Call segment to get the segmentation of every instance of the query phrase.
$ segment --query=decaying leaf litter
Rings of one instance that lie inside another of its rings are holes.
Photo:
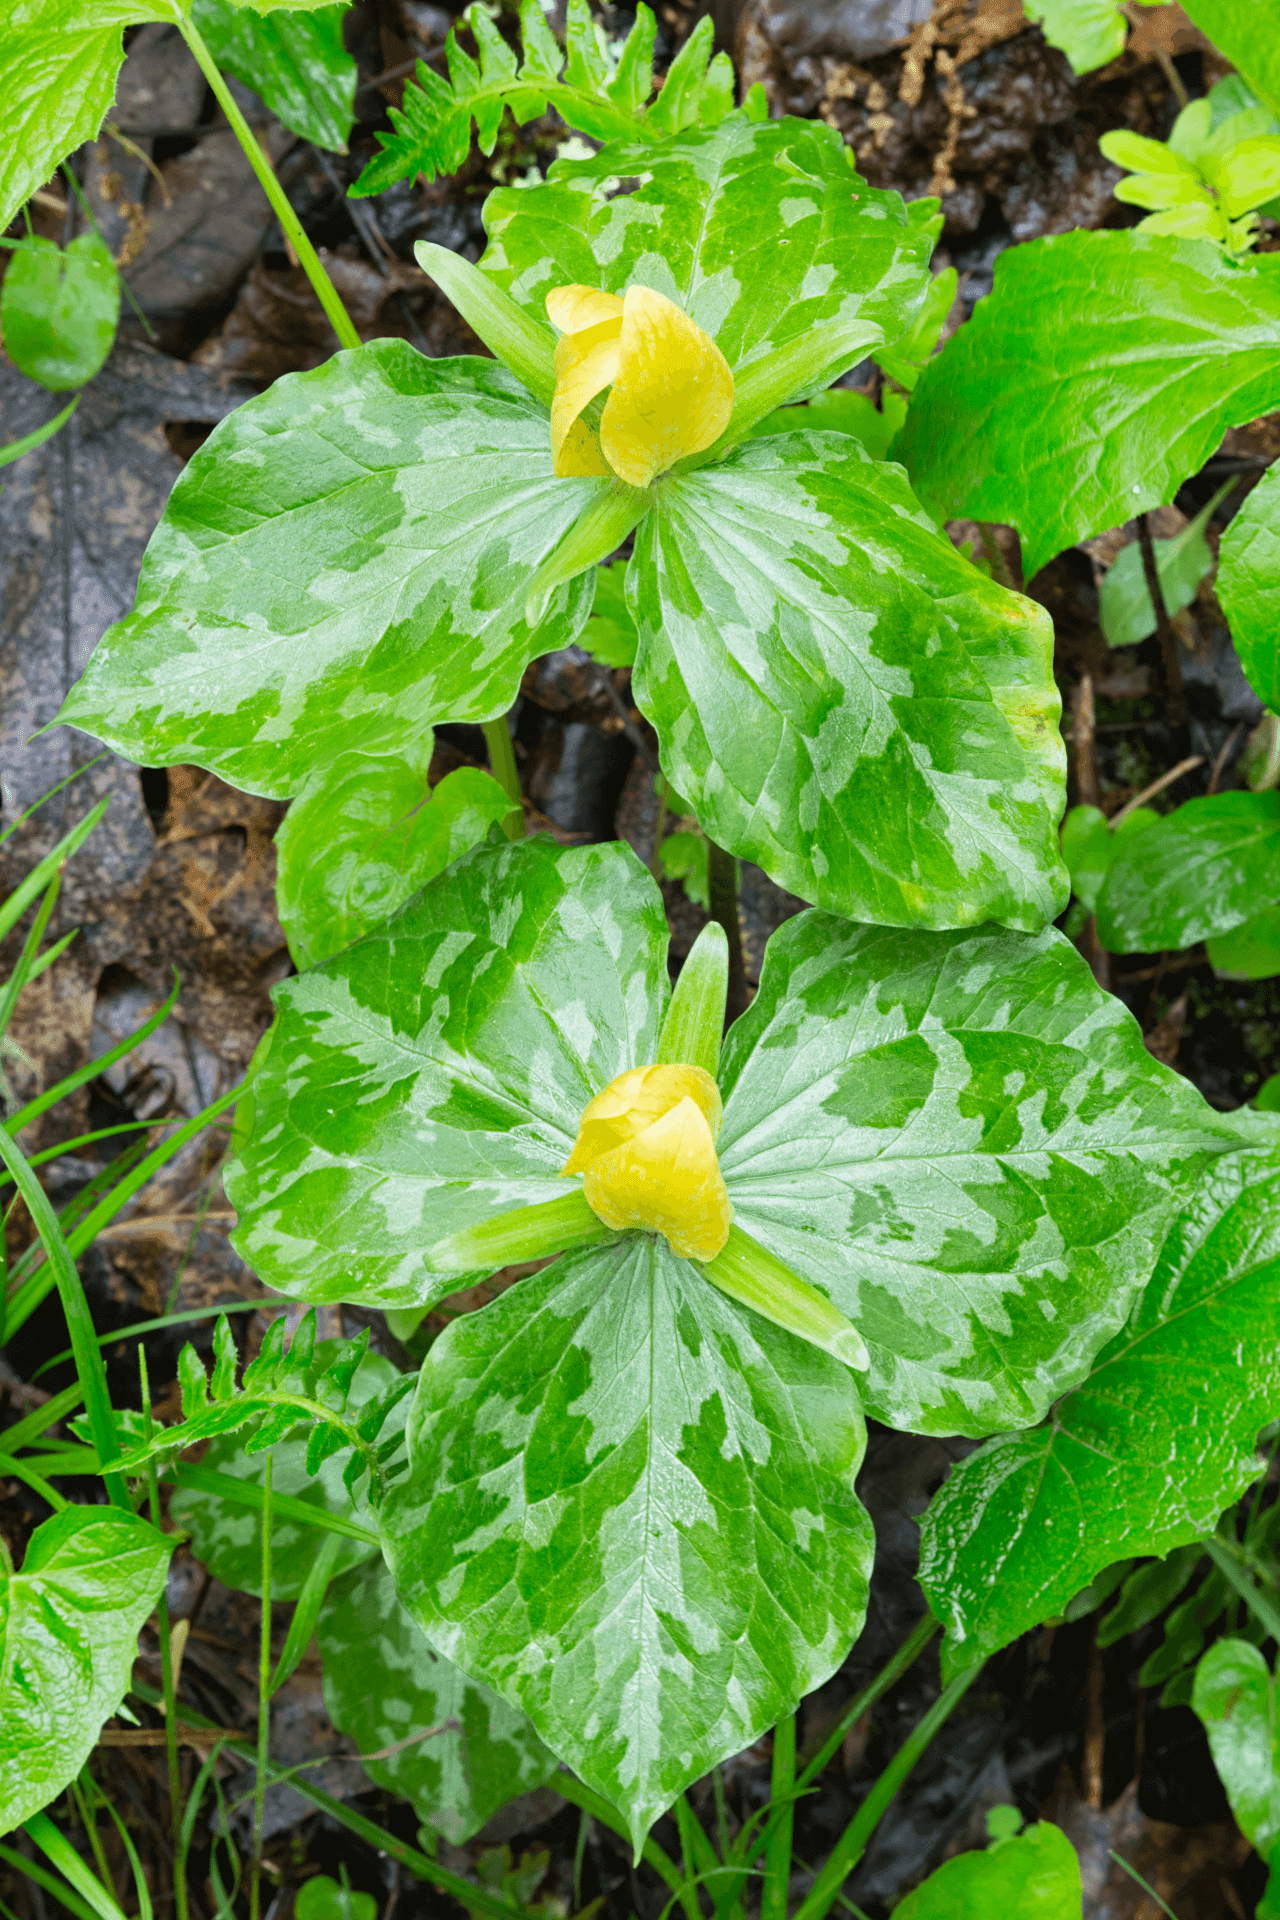
[[[143,548],[178,470],[217,420],[282,373],[321,364],[337,345],[175,32],[151,26],[133,33],[115,112],[131,148],[107,139],[80,155],[87,195],[154,331],[150,339],[130,320],[64,436],[6,476],[5,807],[11,818],[90,757],[82,735],[44,733],[106,623],[128,610]],[[1122,58],[1080,82],[1015,7],[824,9],[745,5],[716,18],[745,84],[761,79],[776,110],[818,116],[849,139],[871,185],[943,194],[945,250],[962,278],[949,329],[989,290],[992,262],[1010,240],[1129,222],[1096,136],[1115,127],[1162,136],[1172,115],[1171,74],[1204,86],[1221,68],[1176,7],[1154,9]],[[291,970],[272,890],[280,805],[251,799],[193,768],[146,774],[105,755],[7,847],[14,880],[94,798],[113,796],[103,827],[68,870],[54,930],[82,929],[67,957],[21,1003],[5,1068],[21,1095],[107,1049],[167,994],[175,965],[184,984],[174,1013],[154,1037],[27,1143],[42,1148],[116,1118],[186,1118],[241,1079],[270,1017],[269,989]],[[1018,1641],[945,1732],[884,1823],[852,1889],[865,1911],[879,1913],[948,1851],[983,1840],[990,1807],[1056,1808],[1088,1858],[1089,1912],[1137,1913],[1139,1895],[1094,1842],[1102,1821],[1180,1916],[1249,1910],[1257,1894],[1189,1708],[1144,1706],[1132,1678],[1159,1638],[1151,1625],[1100,1654],[1087,1616]],[[365,338],[401,338],[434,355],[485,350],[411,260],[416,240],[478,255],[483,188],[555,153],[552,120],[504,136],[492,162],[472,154],[459,176],[349,204],[343,198],[412,56],[438,59],[449,15],[404,2],[353,9],[345,30],[363,79],[350,158],[313,148],[240,96]],[[1262,708],[1241,674],[1210,584],[1202,582],[1177,622],[1183,701],[1172,700],[1156,635],[1108,648],[1099,619],[1099,585],[1119,535],[1071,546],[1027,584],[1053,617],[1077,799],[1114,814],[1176,765],[1193,760],[1159,804],[1242,786],[1241,756]],[[515,738],[527,808],[567,846],[624,838],[649,863],[658,834],[683,819],[653,777],[654,737],[629,698],[628,676],[567,649],[526,671]],[[84,1277],[101,1326],[256,1298],[263,1287],[225,1243],[230,1210],[217,1178],[226,1136],[211,1128],[157,1179],[97,1247]],[[1103,956],[1097,966],[1142,1022],[1151,1049],[1229,1111],[1280,1066],[1273,983],[1223,982],[1197,956]],[[800,1737],[810,1747],[911,1624],[916,1516],[969,1441],[912,1437],[876,1432],[858,1484],[878,1529],[868,1629],[844,1672],[808,1700]],[[174,1617],[187,1618],[183,1696],[217,1726],[252,1727],[255,1607],[183,1548],[169,1578]],[[535,1891],[550,1912],[571,1910],[580,1818],[532,1763],[507,1782],[529,1790],[460,1847],[442,1839],[441,1860],[500,1885],[503,1847],[548,1851]],[[269,1788],[266,1829],[285,1894],[310,1872],[347,1866],[354,1884],[410,1913],[454,1909],[280,1785]],[[798,1815],[797,1853],[815,1868],[860,1794],[937,1690],[924,1662],[846,1744]],[[412,1841],[416,1822],[384,1778],[372,1789],[327,1722],[316,1669],[305,1657],[276,1708],[272,1759],[284,1768],[323,1756],[310,1778]],[[1151,516],[1156,538],[1175,539],[1227,476],[1257,477],[1277,451],[1271,422],[1235,429],[1174,506]],[[159,1749],[109,1743],[99,1762],[140,1848],[163,1845]],[[580,1887],[609,1913],[661,1911],[665,1895],[633,1874],[624,1845],[595,1821],[586,1830]],[[64,1366],[28,1383],[64,1337],[49,1307],[10,1345],[5,1386],[14,1415],[72,1377]],[[765,938],[801,904],[748,865],[742,887],[746,982],[755,991]],[[767,1742],[725,1769],[735,1819],[768,1798]],[[1020,551],[1006,530],[955,523],[952,536],[1020,583]],[[662,882],[678,964],[706,916],[693,883]],[[5,366],[5,436],[39,425],[52,403]],[[479,729],[456,725],[438,735],[432,775],[485,760]],[[381,1315],[335,1311],[321,1333],[351,1333],[366,1320],[391,1372],[406,1358]],[[153,1396],[174,1406],[175,1333],[148,1343]],[[37,1510],[12,1480],[0,1518],[19,1551]],[[137,1397],[136,1365],[125,1346],[107,1349],[118,1403]],[[48,1175],[51,1193],[69,1196],[95,1169],[68,1155]],[[668,59],[693,23],[673,6],[661,21]],[[59,239],[75,217],[39,204],[37,229]],[[34,1914],[38,1897],[19,1874],[4,1895]],[[226,1798],[243,1798],[247,1768],[227,1761]],[[252,1354],[273,1314],[246,1314]],[[159,1685],[145,1634],[140,1675]],[[287,1629],[289,1601],[278,1606],[277,1652]]]

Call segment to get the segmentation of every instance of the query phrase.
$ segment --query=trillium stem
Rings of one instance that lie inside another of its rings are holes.
[[[270,204],[343,348],[358,348],[363,343],[317,253],[288,200],[271,165],[250,128],[191,17],[176,5],[174,12],[179,29],[208,82],[257,177]]]
[[[501,716],[483,723],[482,727],[489,755],[492,774],[512,800],[513,810],[503,822],[507,837],[513,841],[524,837],[525,828],[522,795],[507,716]]]
[[[708,896],[711,917],[723,928],[728,944],[728,983],[726,1007],[726,1025],[731,1025],[746,1009],[746,983],[738,908],[736,859],[708,837]]]

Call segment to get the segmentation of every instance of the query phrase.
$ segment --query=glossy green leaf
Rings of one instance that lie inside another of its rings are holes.
[[[1280,904],[1265,909],[1224,934],[1209,938],[1206,943],[1207,956],[1219,977],[1241,979],[1261,979],[1280,975]]]
[[[1020,937],[989,928],[944,936],[851,926],[816,912],[788,922],[770,940],[758,997],[728,1035],[719,1076],[725,1107],[717,1151],[738,1226],[829,1296],[867,1342],[872,1370],[860,1388],[867,1410],[896,1428],[977,1435],[1028,1424],[1086,1375],[1095,1352],[1122,1326],[1172,1220],[1211,1155],[1233,1149],[1239,1136],[1186,1082],[1150,1060],[1134,1020],[1096,985],[1086,964],[1059,933]]]
[[[410,1423],[411,1476],[392,1491],[383,1513],[385,1545],[401,1598],[437,1647],[522,1709],[551,1748],[624,1813],[636,1844],[681,1789],[764,1732],[838,1666],[863,1623],[872,1549],[871,1526],[852,1489],[865,1438],[851,1373],[837,1362],[728,1300],[659,1238],[634,1234],[610,1247],[572,1254],[505,1293],[483,1312],[456,1320],[428,1353]]]
[[[293,1295],[398,1308],[427,1304],[460,1286],[456,1271],[434,1272],[428,1251],[445,1236],[516,1208],[566,1197],[559,1170],[570,1155],[584,1105],[623,1069],[654,1060],[667,994],[667,928],[659,891],[634,855],[620,844],[567,850],[539,837],[471,851],[423,891],[398,918],[335,958],[276,989],[279,1021],[255,1076],[253,1132],[227,1182],[241,1222],[235,1239],[254,1269]]]
[[[1235,262],[1210,243],[1135,232],[1072,232],[1009,249],[997,263],[994,291],[923,373],[896,448],[924,501],[940,517],[1011,523],[1019,530],[1028,579],[1057,551],[1168,500],[1217,448],[1225,431],[1280,406],[1280,258],[1272,254]]]
[[[1042,1821],[985,1852],[965,1852],[946,1862],[894,1908],[896,1920],[997,1920],[1082,1920],[1083,1900],[1080,1868],[1075,1849],[1059,1827]]]
[[[1185,11],[1253,89],[1276,113],[1280,113],[1280,0],[1187,0]]]
[[[745,370],[778,353],[798,354],[796,377],[760,411],[826,385],[873,345],[891,344],[909,333],[930,286],[927,267],[933,235],[909,217],[898,195],[867,188],[855,174],[840,135],[823,124],[789,118],[757,124],[736,113],[712,131],[683,133],[656,148],[609,146],[593,158],[563,158],[552,167],[547,186],[495,191],[484,208],[490,245],[480,264],[545,328],[545,293],[560,284],[587,283],[620,293],[633,281],[653,287],[681,306],[713,338],[733,369],[741,398]],[[636,192],[603,198],[606,180],[628,170],[650,176]]]
[[[285,126],[304,139],[331,150],[345,154],[353,116],[358,71],[342,40],[345,5],[322,5],[304,12],[273,11],[264,13],[224,0],[194,0],[193,17],[197,28],[220,68],[253,90]]]
[[[1185,948],[1208,936],[1224,933],[1280,900],[1280,793],[1229,792],[1188,801],[1144,835],[1118,849],[1097,902],[1097,926],[1102,945],[1112,952],[1155,952]]]
[[[948,1663],[958,1669],[1063,1609],[1100,1569],[1123,1557],[1165,1554],[1206,1534],[1263,1470],[1254,1450],[1260,1428],[1280,1411],[1280,1340],[1275,1305],[1280,1278],[1280,1145],[1272,1144],[1220,1160],[1172,1227],[1150,1280],[1129,1322],[1098,1357],[1087,1380],[1065,1395],[1043,1427],[993,1441],[953,1470],[922,1522],[921,1582],[937,1615],[948,1626]],[[1263,1137],[1278,1138],[1275,1123],[1257,1121]]]
[[[592,611],[582,631],[581,643],[601,665],[611,668],[629,668],[634,664],[638,643],[638,635],[625,598],[625,562],[615,562],[597,569]]]
[[[422,740],[437,717],[480,721],[507,710],[529,656],[571,641],[590,607],[590,576],[555,591],[548,616],[531,632],[524,615],[529,573],[553,549],[603,483],[553,476],[547,415],[503,368],[481,359],[429,360],[399,340],[384,340],[338,355],[316,371],[287,376],[223,421],[179,477],[144,562],[135,610],[105,634],[59,716],[145,765],[195,762],[250,790],[284,798],[349,751],[393,753]]]
[[[318,1625],[326,1707],[335,1727],[352,1739],[362,1755],[397,1746],[398,1752],[364,1763],[371,1780],[412,1804],[418,1817],[456,1845],[464,1844],[505,1802],[550,1780],[559,1765],[523,1715],[432,1648],[398,1598],[389,1570],[381,1560],[332,1589]],[[427,1738],[414,1738],[441,1727]]]
[[[1159,822],[1161,816],[1152,809],[1140,808],[1123,816],[1113,829],[1100,809],[1089,806],[1077,806],[1069,810],[1061,829],[1062,853],[1070,875],[1073,891],[1089,913],[1095,910],[1098,896],[1116,854],[1130,835],[1143,832]]]
[[[1136,539],[1121,549],[1102,580],[1099,592],[1100,621],[1108,644],[1115,648],[1137,645],[1156,629],[1155,612],[1146,580],[1140,543]],[[1214,510],[1235,482],[1229,480],[1174,538],[1152,541],[1159,581],[1167,612],[1174,616],[1193,601],[1199,584],[1213,568],[1214,556],[1203,533]]]
[[[433,743],[430,732],[416,752],[411,742],[399,753],[371,754],[355,751],[341,755],[331,768],[316,770],[295,799],[276,838],[278,911],[296,964],[302,969],[330,956],[387,919],[416,891],[468,848],[481,842],[511,811],[510,797],[491,775],[477,768],[457,768],[431,789],[426,779]]]
[[[1198,1663],[1191,1704],[1206,1730],[1214,1763],[1240,1829],[1265,1859],[1280,1838],[1280,1731],[1275,1680],[1260,1650],[1244,1639],[1228,1638],[1216,1642]]]
[[[0,290],[0,324],[7,356],[20,370],[53,393],[84,385],[101,367],[112,347],[119,315],[120,297],[119,278],[110,252],[95,233],[75,237],[63,252],[51,241],[30,234],[13,249]]]
[[[626,583],[641,642],[632,682],[636,701],[658,731],[664,772],[690,802],[710,837],[806,900],[856,918],[888,924],[944,927],[989,920],[1038,929],[1066,903],[1066,877],[1056,844],[1064,761],[1051,663],[1052,624],[1040,608],[981,576],[927,520],[898,468],[873,462],[848,436],[809,433],[751,439],[722,463],[662,483],[658,506],[639,527]]]
[[[95,1745],[104,1721],[117,1710],[130,1683],[138,1633],[164,1588],[173,1542],[143,1520],[115,1509],[71,1506],[36,1528],[29,1541],[20,1571],[15,1572],[0,1539],[0,1832],[7,1832],[48,1804],[75,1778]]]
[[[1216,589],[1246,674],[1256,693],[1270,709],[1280,708],[1280,464],[1270,467],[1236,512],[1221,539]]]
[[[256,1594],[261,1591],[262,1534],[260,1514],[204,1491],[180,1487],[172,1496],[171,1515],[191,1536],[192,1550],[214,1576],[229,1587]],[[305,1471],[310,1428],[277,1441],[272,1447],[273,1491],[346,1516],[376,1530],[377,1522],[367,1507],[367,1481],[354,1504],[342,1481],[349,1454],[344,1451],[325,1458],[314,1476]],[[311,1526],[275,1516],[272,1529],[273,1593],[282,1600],[297,1600],[313,1561],[319,1536]],[[246,1452],[242,1435],[213,1438],[201,1460],[202,1466],[261,1486],[265,1470],[265,1454]],[[348,1410],[366,1406],[400,1378],[394,1366],[379,1355],[366,1353],[351,1383]],[[335,1576],[368,1560],[377,1548],[359,1539],[340,1538],[333,1569]],[[383,1433],[388,1438],[404,1429],[408,1404],[403,1401],[393,1409]],[[335,1341],[316,1348],[322,1363],[338,1350]]]
[[[298,1891],[294,1904],[294,1920],[377,1920],[378,1903],[374,1896],[345,1886],[326,1875],[320,1874],[305,1880]]]

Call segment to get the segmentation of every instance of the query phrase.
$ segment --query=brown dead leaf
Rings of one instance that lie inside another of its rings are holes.
[[[1098,1810],[1084,1804],[1065,1761],[1041,1814],[1063,1829],[1079,1854],[1086,1915],[1092,1920],[1164,1920],[1159,1908],[1109,1855],[1116,1853],[1129,1863],[1178,1916],[1178,1920],[1220,1920],[1231,1904],[1223,1890],[1231,1873],[1248,1857],[1250,1846],[1232,1822],[1216,1822],[1189,1829],[1149,1818],[1139,1808],[1137,1782],[1131,1783],[1109,1808]]]

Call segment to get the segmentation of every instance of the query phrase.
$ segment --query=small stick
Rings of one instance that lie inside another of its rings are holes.
[[[1160,645],[1166,701],[1170,723],[1177,729],[1185,726],[1187,719],[1187,704],[1177,647],[1177,642],[1160,581],[1148,515],[1144,513],[1136,518],[1145,579],[1155,618],[1156,630]]]
[[[1132,799],[1112,817],[1110,824],[1113,828],[1123,819],[1138,808],[1147,800],[1178,780],[1182,776],[1203,763],[1203,756],[1191,756],[1181,761]]]
[[[1096,726],[1093,684],[1091,676],[1085,673],[1071,695],[1072,727],[1077,794],[1078,801],[1083,805],[1101,806],[1101,791],[1096,762],[1095,743]]]
[[[1207,790],[1208,795],[1212,795],[1216,790],[1219,779],[1223,772],[1232,749],[1243,729],[1243,723],[1237,723],[1225,742],[1214,763]]]

